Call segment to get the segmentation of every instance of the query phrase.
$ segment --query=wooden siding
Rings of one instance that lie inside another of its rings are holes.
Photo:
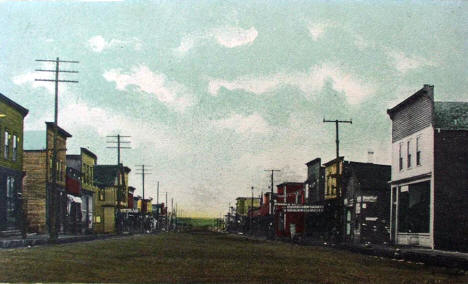
[[[430,97],[423,95],[416,98],[414,102],[410,104],[403,106],[401,109],[394,113],[392,121],[392,142],[398,141],[427,127],[431,125],[432,121],[433,111],[433,101]]]
[[[41,233],[45,231],[46,223],[46,156],[46,151],[26,151],[24,154],[24,159],[23,170],[27,173],[24,179],[23,194],[24,201],[23,206],[26,217],[26,222],[28,231]]]

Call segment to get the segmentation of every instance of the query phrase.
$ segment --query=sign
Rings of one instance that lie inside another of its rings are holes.
[[[296,212],[302,212],[315,213],[319,213],[323,212],[324,208],[324,206],[322,205],[301,205],[289,204],[291,205],[286,205],[286,207],[284,209],[285,212],[295,213]]]
[[[358,202],[377,202],[377,196],[359,196],[358,198]]]

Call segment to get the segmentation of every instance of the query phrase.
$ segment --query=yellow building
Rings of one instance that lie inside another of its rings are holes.
[[[339,192],[337,192],[337,178],[338,176],[342,176],[343,170],[343,157],[340,157],[337,162],[337,158],[324,164],[325,168],[325,198],[326,200],[331,199],[335,199],[338,195],[339,197]],[[336,170],[339,169],[339,171]]]
[[[236,200],[236,212],[238,215],[245,216],[247,215],[248,211],[252,206],[252,198],[250,197],[238,197]],[[260,198],[254,197],[253,200],[253,208],[259,208],[260,206]]]
[[[128,202],[128,175],[130,171],[128,167],[113,165],[96,165],[94,168],[94,182],[99,188],[98,193],[95,198],[95,205],[96,203],[94,223],[95,232],[100,233],[111,233],[115,232],[115,220],[116,210],[119,209],[127,208]],[[118,191],[119,179],[120,181],[120,194],[118,195],[119,189]],[[123,171],[118,171],[120,167]]]

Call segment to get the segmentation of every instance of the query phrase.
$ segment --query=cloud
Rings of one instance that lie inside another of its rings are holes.
[[[288,73],[290,74],[279,73],[269,76],[256,78],[249,76],[241,77],[231,81],[220,79],[209,79],[208,88],[208,92],[212,95],[216,96],[221,88],[225,88],[230,91],[237,90],[242,90],[256,94],[263,94],[271,92],[283,86],[294,86],[298,88],[303,92],[309,96],[313,93],[321,90],[327,80],[331,80],[332,86],[336,91],[344,93],[351,104],[359,103],[363,99],[371,94],[375,91],[373,87],[358,78],[352,74],[344,71],[334,64],[317,65],[311,68],[308,73]]]
[[[237,27],[228,27],[230,28],[217,29],[212,31],[213,35],[217,42],[219,44],[228,48],[232,48],[244,45],[251,44],[255,40],[258,35],[257,30],[253,27],[247,30]]]
[[[172,108],[178,111],[182,111],[187,107],[193,105],[192,97],[188,93],[185,87],[177,82],[168,80],[164,74],[154,72],[144,65],[139,65],[141,66],[132,67],[130,73],[124,73],[119,69],[113,69],[106,71],[103,75],[106,80],[110,82],[115,82],[117,90],[124,91],[130,86],[135,86],[138,91],[154,95],[159,101]]]
[[[391,50],[387,50],[387,55],[391,58],[393,65],[399,72],[404,74],[409,71],[413,69],[415,69],[426,66],[434,66],[437,65],[433,62],[424,58],[417,56],[411,56],[411,57],[407,55],[402,52]]]
[[[49,94],[55,94],[55,85],[53,82],[35,81],[35,79],[54,79],[49,77],[51,73],[48,76],[46,73],[38,72],[37,73],[33,72],[28,72],[16,76],[12,78],[13,83],[19,86],[25,86],[23,85],[29,86],[35,89],[39,88],[43,88],[47,90]],[[67,91],[67,87],[65,84],[61,84],[59,88],[61,93]],[[50,65],[43,65],[46,67],[42,69],[50,69]]]
[[[316,41],[325,33],[326,29],[333,26],[331,23],[325,22],[321,22],[323,23],[309,23],[308,28],[310,35],[314,41]]]
[[[258,31],[253,27],[248,29],[244,29],[239,27],[225,27],[221,28],[212,29],[206,32],[202,33],[196,33],[185,35],[182,39],[178,47],[173,50],[176,55],[181,56],[185,55],[188,51],[199,45],[202,45],[208,42],[213,41],[222,46],[228,48],[233,48],[251,44],[254,42],[258,35]]]
[[[106,49],[112,48],[117,46],[118,47],[133,46],[134,50],[141,50],[142,46],[142,42],[138,39],[134,38],[131,40],[124,40],[112,39],[108,41],[104,39],[100,34],[89,39],[87,44],[90,49],[95,52],[99,53]]]
[[[248,116],[243,116],[239,114],[235,114],[226,119],[218,120],[213,122],[213,126],[217,128],[226,129],[231,129],[240,134],[257,133],[264,134],[269,132],[270,128],[267,122],[257,112]]]

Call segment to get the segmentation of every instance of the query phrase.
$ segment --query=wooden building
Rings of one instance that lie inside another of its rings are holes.
[[[21,228],[22,218],[21,201],[19,197],[21,193],[23,181],[23,133],[24,117],[28,114],[28,110],[0,93],[0,235],[6,235],[18,232]]]
[[[94,216],[95,200],[97,197],[98,187],[94,183],[94,168],[97,163],[97,156],[87,148],[80,148],[80,154],[76,155],[67,155],[67,167],[79,172],[79,180],[80,190],[79,194],[69,193],[75,196],[79,196],[81,200],[81,225],[83,233],[91,233],[93,230]]]
[[[94,225],[96,233],[111,233],[116,231],[116,216],[118,209],[124,209],[128,207],[128,176],[130,169],[124,166],[110,165],[95,165],[94,170],[94,179],[95,185],[99,188],[98,193],[95,199],[95,221]]]
[[[468,148],[468,102],[440,102],[434,101],[434,88],[430,85],[425,85],[421,89],[394,107],[386,111],[392,121],[392,163],[391,198],[391,238],[394,243],[400,245],[421,246],[435,249],[468,250]]]
[[[23,170],[27,173],[24,179],[23,194],[23,207],[26,219],[26,224],[28,231],[42,233],[46,232],[46,224],[48,224],[48,215],[52,213],[56,216],[56,228],[58,232],[63,232],[65,227],[67,201],[65,177],[66,171],[66,153],[67,139],[73,136],[66,131],[57,126],[58,131],[57,140],[57,179],[55,196],[50,196],[52,184],[52,163],[53,149],[54,123],[50,122],[46,122],[46,131],[30,132],[25,133],[25,142],[29,145],[25,145],[23,165]],[[55,212],[50,211],[50,198],[55,198]]]

